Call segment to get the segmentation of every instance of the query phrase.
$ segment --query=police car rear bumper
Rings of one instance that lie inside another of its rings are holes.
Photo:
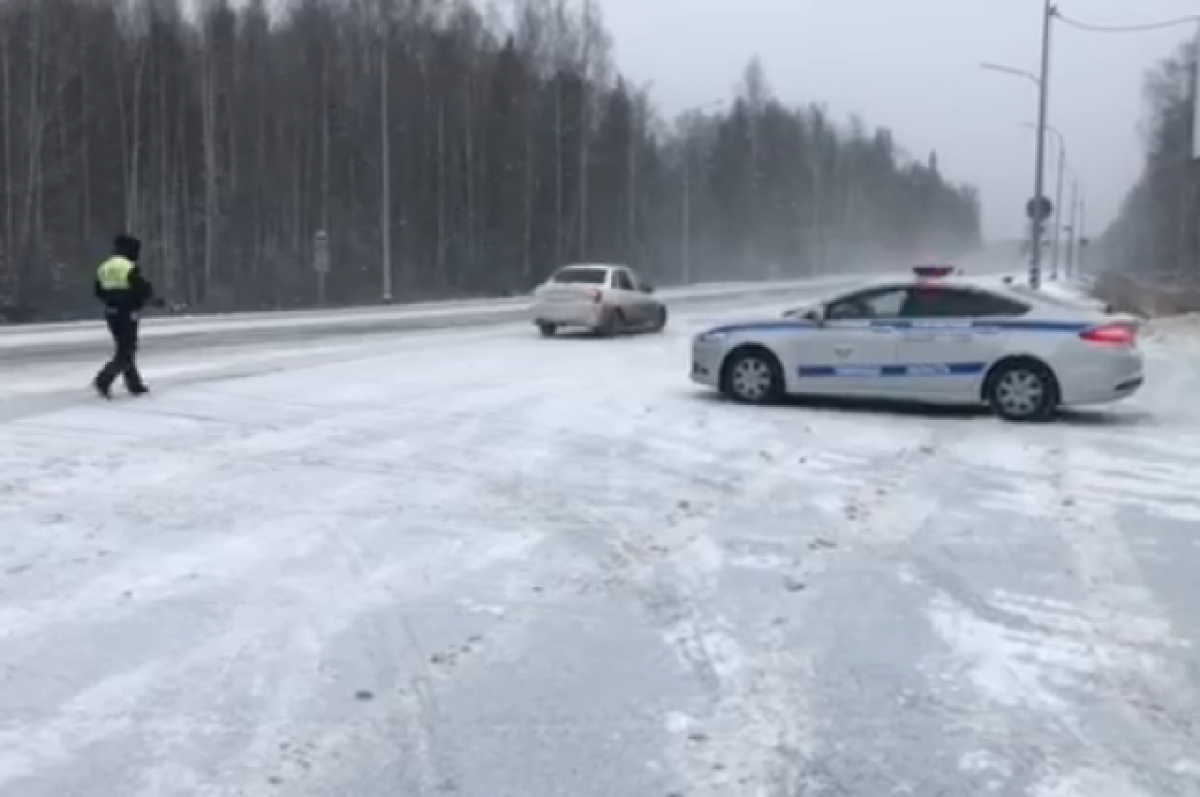
[[[1140,352],[1133,349],[1116,349],[1099,353],[1069,370],[1058,372],[1063,405],[1072,406],[1110,403],[1124,399],[1136,393],[1145,384],[1144,359]]]

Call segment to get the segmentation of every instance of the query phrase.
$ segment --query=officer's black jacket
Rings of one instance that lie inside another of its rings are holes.
[[[103,303],[109,312],[132,313],[140,312],[154,296],[154,290],[151,282],[142,275],[139,267],[135,264],[129,275],[129,287],[121,289],[105,289],[98,278],[94,282],[94,291],[97,298]]]

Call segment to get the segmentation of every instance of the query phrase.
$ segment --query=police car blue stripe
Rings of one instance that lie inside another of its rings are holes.
[[[1006,330],[1017,330],[1035,332],[1080,332],[1094,326],[1090,323],[999,319],[958,320],[952,319],[904,320],[891,319],[870,321],[863,320],[855,324],[849,321],[823,325],[805,321],[782,321],[720,326],[709,330],[706,334],[726,334],[744,332],[815,332],[826,331],[835,332],[858,328],[879,330],[906,329],[969,329],[984,333]]]
[[[798,369],[798,376],[802,378],[845,377],[851,378],[900,377],[906,376],[919,377],[952,377],[981,375],[986,367],[986,363],[978,362],[954,363],[904,364],[890,365],[831,365],[803,366]]]

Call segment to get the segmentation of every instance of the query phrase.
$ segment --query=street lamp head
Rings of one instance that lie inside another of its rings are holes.
[[[1041,86],[1041,80],[1031,72],[1010,66],[988,62],[980,62],[979,66],[983,69],[1019,77],[1026,79],[1030,81],[1040,88]]]

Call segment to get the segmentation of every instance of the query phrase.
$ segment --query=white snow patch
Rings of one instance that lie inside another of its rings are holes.
[[[1055,689],[1070,686],[1096,668],[1093,651],[1085,644],[1048,635],[1019,633],[980,618],[965,608],[940,598],[928,609],[931,623],[955,656],[968,668],[972,681],[982,695],[1001,706],[1031,710],[1044,713],[1067,711],[1070,704],[1057,693]]]
[[[1055,776],[1034,786],[1030,797],[1155,797],[1148,792],[1136,786],[1125,773],[1110,770],[1106,771],[1089,769],[1063,776]]]

